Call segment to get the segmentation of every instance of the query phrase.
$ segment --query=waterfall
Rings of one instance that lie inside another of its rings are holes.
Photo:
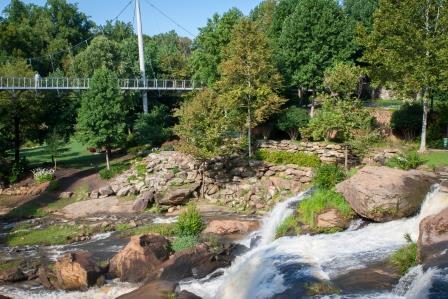
[[[291,204],[306,196],[306,192],[277,205],[271,213],[267,215],[259,234],[262,238],[259,245],[242,255],[236,258],[230,268],[224,270],[222,275],[218,277],[214,276],[207,277],[201,280],[189,280],[181,283],[181,288],[192,292],[206,299],[259,299],[270,298],[287,290],[293,280],[298,281],[311,277],[327,280],[356,269],[361,269],[373,263],[382,261],[394,251],[407,243],[404,234],[409,234],[414,241],[418,238],[420,220],[425,217],[435,213],[448,206],[448,199],[438,192],[438,188],[433,188],[426,197],[419,214],[411,218],[397,220],[384,223],[373,223],[357,230],[349,230],[335,234],[303,235],[296,237],[284,237],[272,242],[276,227],[288,216],[292,213]],[[419,279],[420,286],[414,282],[409,288],[409,294],[389,293],[387,298],[416,298],[411,294],[422,294],[430,282],[431,273],[422,273],[421,277],[426,277],[426,281]],[[294,266],[294,271],[284,271]],[[382,298],[371,295],[370,298]]]

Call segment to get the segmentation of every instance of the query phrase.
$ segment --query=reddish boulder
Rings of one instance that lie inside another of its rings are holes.
[[[258,221],[253,221],[243,220],[245,221],[237,220],[214,220],[209,223],[207,227],[204,231],[204,233],[207,233],[221,235],[240,233],[247,233],[256,229],[260,226]]]

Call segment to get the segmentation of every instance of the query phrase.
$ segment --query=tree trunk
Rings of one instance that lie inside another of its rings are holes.
[[[315,102],[314,97],[313,97],[311,105],[310,116],[310,118],[313,118],[314,117],[315,107]]]
[[[427,87],[424,92],[423,99],[423,113],[422,122],[421,139],[419,151],[420,153],[424,153],[426,150],[426,141],[427,125],[429,109],[429,93]]]
[[[250,103],[248,106],[248,155],[250,159],[252,157],[252,153],[251,136],[251,114]]]
[[[297,140],[298,138],[298,130],[296,129],[290,129],[288,133],[289,136],[292,141]]]
[[[16,112],[14,116],[14,160],[17,165],[20,161],[20,147],[21,143],[20,136],[20,118],[17,112]]]
[[[52,162],[54,166],[54,170],[56,170],[57,164],[56,165],[56,160],[53,154],[51,157]]]
[[[109,159],[111,151],[108,147],[106,150],[106,164],[107,170],[110,170],[110,164]]]

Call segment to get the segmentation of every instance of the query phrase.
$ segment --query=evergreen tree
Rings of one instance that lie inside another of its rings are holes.
[[[105,148],[106,152],[106,161],[107,169],[110,169],[109,160],[111,149],[116,148],[122,145],[125,139],[125,115],[123,112],[123,96],[117,85],[118,78],[114,72],[110,71],[104,67],[95,71],[91,81],[90,89],[83,94],[78,116],[77,127],[77,135],[80,141],[84,144],[99,148]]]
[[[433,91],[439,89],[445,91],[448,87],[448,11],[448,0],[407,0],[403,1],[381,0],[377,12],[375,13],[373,31],[361,40],[366,48],[364,57],[365,61],[371,64],[371,74],[378,82],[392,84],[394,89],[422,100],[423,104],[423,109],[420,152],[424,152],[426,148],[426,132],[430,98]]]
[[[252,156],[251,141],[251,130],[257,125],[269,118],[273,113],[277,112],[285,101],[276,94],[281,82],[281,79],[273,63],[272,55],[272,51],[265,33],[258,30],[257,26],[254,22],[247,19],[243,19],[236,25],[232,34],[232,38],[226,50],[224,61],[220,64],[219,69],[222,75],[222,79],[218,84],[222,96],[229,105],[230,109],[241,111],[240,115],[245,117],[240,119],[241,126],[247,128],[248,144],[248,155]]]

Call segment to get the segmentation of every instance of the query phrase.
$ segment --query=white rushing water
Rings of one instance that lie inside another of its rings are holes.
[[[260,232],[261,240],[259,244],[246,253],[236,258],[231,267],[224,270],[224,274],[216,278],[207,277],[201,280],[194,280],[181,282],[181,288],[192,292],[206,299],[257,299],[270,298],[275,295],[284,292],[287,288],[286,282],[287,276],[280,270],[292,265],[306,265],[293,272],[295,279],[311,276],[322,279],[330,279],[345,273],[351,270],[364,268],[371,263],[382,261],[395,250],[406,244],[404,234],[409,234],[414,242],[418,237],[420,220],[427,216],[437,212],[448,206],[448,199],[438,192],[438,188],[434,188],[427,196],[422,206],[420,214],[411,218],[382,223],[374,223],[357,230],[349,230],[335,234],[305,235],[294,237],[285,237],[271,242],[274,237],[276,227],[288,216],[292,213],[291,204],[302,199],[304,195],[290,199],[277,205],[274,209],[266,218]],[[433,271],[426,271],[425,273],[421,270],[413,276],[417,279],[409,279],[412,283],[407,286],[402,286],[402,290],[380,295],[344,296],[344,298],[426,298],[422,295],[429,287]]]

